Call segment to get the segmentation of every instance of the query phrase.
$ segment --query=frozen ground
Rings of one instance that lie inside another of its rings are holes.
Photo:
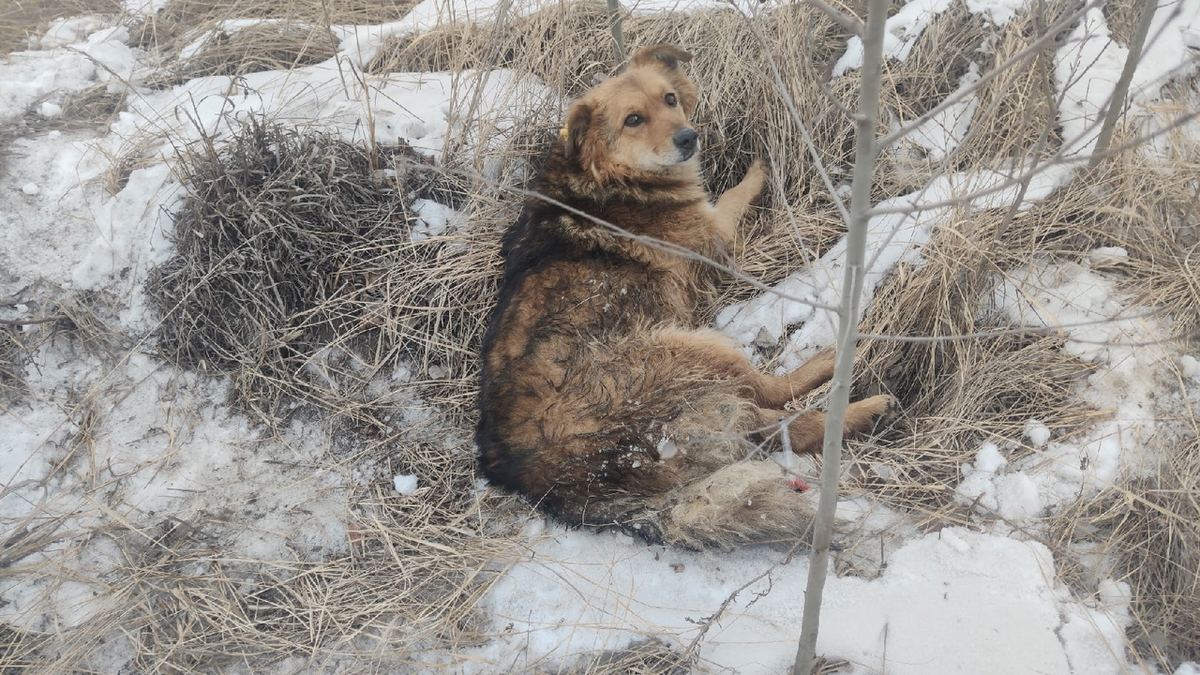
[[[829,579],[819,651],[848,659],[858,673],[1037,673],[1101,675],[1155,670],[1128,660],[1122,634],[1129,621],[1127,589],[1096,565],[1096,593],[1080,598],[1056,580],[1054,555],[1027,535],[1040,516],[1084,492],[1108,490],[1120,477],[1153,471],[1156,457],[1144,451],[1159,416],[1170,416],[1183,401],[1155,395],[1161,378],[1178,371],[1194,396],[1200,388],[1200,365],[1166,347],[1135,348],[1167,333],[1087,264],[1041,265],[1014,273],[998,286],[994,307],[1024,326],[1064,326],[1071,338],[1063,348],[1097,366],[1080,395],[1112,416],[1069,442],[1057,441],[1036,418],[1028,420],[1026,439],[1039,452],[1011,463],[1003,444],[983,444],[957,491],[964,504],[979,502],[1005,518],[987,533],[954,528],[923,534],[905,517],[860,498],[841,504],[842,519],[880,537],[880,552],[859,562],[877,575]],[[129,344],[113,359],[74,351],[61,342],[40,346],[25,376],[32,393],[0,414],[0,538],[10,542],[56,531],[55,543],[9,563],[0,581],[0,621],[28,631],[66,631],[96,616],[113,597],[96,593],[125,561],[111,540],[85,534],[114,521],[146,533],[201,512],[239,523],[226,555],[247,560],[307,560],[347,549],[347,502],[371,472],[331,457],[329,429],[295,423],[282,438],[266,438],[224,402],[227,383],[176,370]],[[147,269],[168,254],[169,213],[179,202],[179,187],[170,172],[174,146],[228,130],[229,122],[254,113],[334,132],[359,142],[366,124],[381,142],[401,140],[436,156],[459,130],[451,113],[469,78],[429,72],[345,79],[345,68],[368,60],[385,35],[428,27],[450,4],[426,2],[396,25],[341,28],[341,57],[292,71],[247,74],[231,94],[229,77],[201,77],[160,92],[138,85],[147,70],[124,30],[93,16],[59,23],[35,48],[0,61],[0,123],[15,124],[27,113],[54,119],[69,96],[99,82],[128,95],[128,107],[108,129],[24,132],[7,149],[0,184],[0,319],[19,320],[37,309],[14,301],[34,284],[104,292],[127,335],[144,335],[153,324],[141,292]],[[702,554],[649,548],[620,536],[564,531],[535,519],[526,524],[527,547],[483,601],[493,639],[458,652],[429,655],[454,673],[519,672],[596,649],[620,649],[650,635],[685,646],[703,632],[702,664],[716,673],[781,673],[794,656],[808,561],[771,549]],[[763,330],[786,339],[788,365],[833,342],[833,321],[823,312],[788,299],[835,303],[840,292],[842,246],[837,246],[811,269],[782,281],[777,291],[723,311],[719,327],[747,345]],[[1095,9],[1058,52],[1066,147],[1084,154],[1125,56]],[[933,204],[1007,180],[998,175],[945,175],[872,220],[868,293],[897,261],[920,262],[921,247],[947,210]],[[1135,79],[1133,113],[1165,83],[1194,69],[1185,47],[1200,45],[1199,1],[1164,4],[1154,30],[1170,38],[1149,51]],[[480,100],[510,126],[556,99],[541,84],[498,71],[483,81]],[[912,41],[947,3],[915,0],[889,22],[889,57],[903,60]],[[922,127],[916,142],[942,157],[962,138],[973,104],[969,97]],[[136,142],[146,160],[114,196],[105,189],[115,162]],[[417,203],[428,233],[470,225],[440,204]],[[1073,178],[1069,164],[1039,174],[1024,199],[1035,202]],[[996,24],[1023,10],[1020,3],[968,3]],[[98,669],[114,673],[128,656],[115,644],[96,656]],[[844,73],[861,63],[861,46],[851,43],[837,68]],[[486,2],[466,2],[457,10],[484,17],[496,9]],[[401,494],[420,494],[410,475],[393,477]],[[1015,194],[994,191],[984,206]],[[1097,251],[1107,261],[1123,251]]]

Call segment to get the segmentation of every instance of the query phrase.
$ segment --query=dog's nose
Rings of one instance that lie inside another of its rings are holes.
[[[698,140],[698,134],[693,128],[685,128],[676,133],[673,140],[674,144],[681,152],[685,159],[690,157],[696,151]]]

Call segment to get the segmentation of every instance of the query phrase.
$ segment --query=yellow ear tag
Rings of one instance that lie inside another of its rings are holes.
[[[564,125],[560,130],[558,134],[560,138],[566,138],[569,132],[568,125]]]

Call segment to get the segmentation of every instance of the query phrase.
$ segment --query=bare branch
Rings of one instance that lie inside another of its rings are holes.
[[[863,24],[856,18],[842,12],[823,0],[805,0],[811,5],[820,10],[836,23],[844,28],[855,36],[862,37],[864,28]]]
[[[1020,51],[980,77],[972,86],[961,89],[948,97],[941,103],[910,123],[880,139],[878,144],[880,149],[884,149],[914,131],[923,124],[943,111],[970,96],[1000,74],[1009,70],[1018,64],[1036,55],[1041,50],[1055,41],[1060,32],[1079,20],[1088,10],[1101,4],[1101,0],[1090,0],[1084,6],[1057,21],[1048,28],[1044,34]]]

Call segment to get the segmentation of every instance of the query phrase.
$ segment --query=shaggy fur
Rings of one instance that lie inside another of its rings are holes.
[[[723,255],[744,212],[764,187],[764,170],[756,163],[739,184],[711,204],[700,177],[695,134],[687,121],[696,104],[696,89],[679,68],[691,55],[660,44],[636,52],[627,71],[599,85],[571,105],[564,130],[545,161],[532,198],[502,241],[506,269],[484,342],[477,440],[483,474],[494,484],[526,496],[540,508],[570,525],[621,529],[652,541],[691,547],[724,546],[801,537],[810,524],[815,498],[789,488],[776,464],[745,459],[756,449],[753,439],[776,432],[785,418],[794,452],[813,452],[821,446],[825,413],[813,411],[796,417],[783,406],[832,377],[833,353],[821,354],[785,377],[760,374],[728,338],[697,325],[697,305],[712,285],[711,267],[678,252],[689,251],[711,258]],[[892,404],[890,396],[878,396],[851,404],[846,424],[847,431],[866,431]]]

